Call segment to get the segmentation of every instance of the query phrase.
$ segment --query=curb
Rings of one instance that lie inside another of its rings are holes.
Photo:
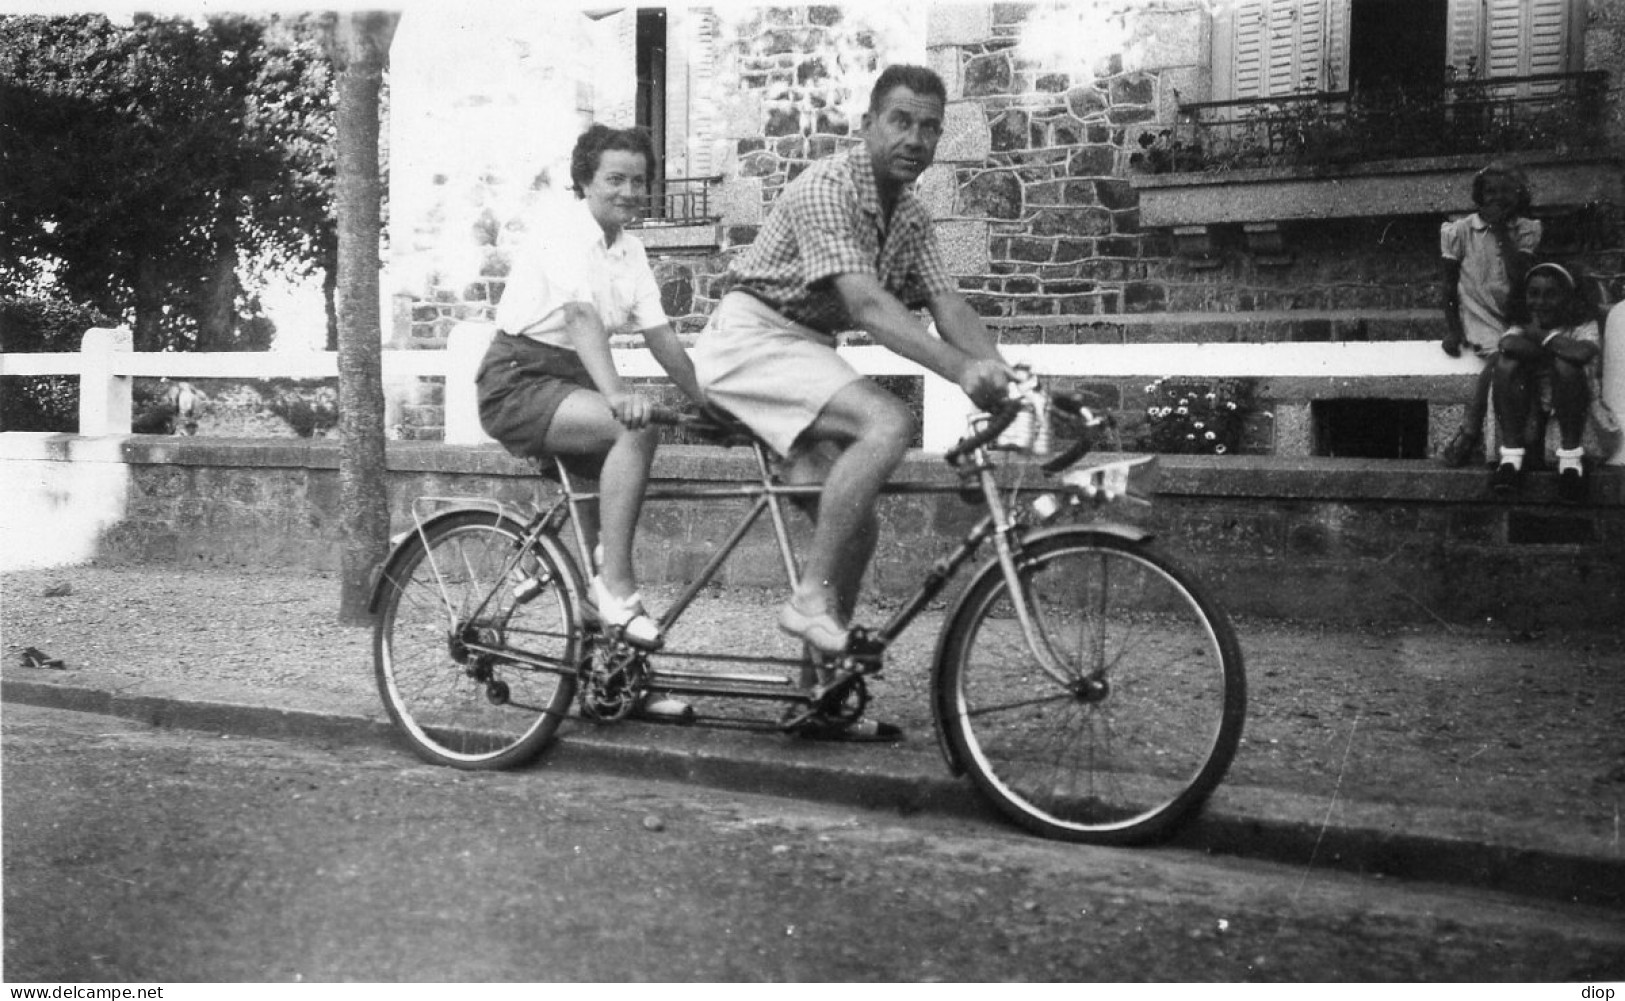
[[[1187,821],[1166,845],[1287,865],[1315,866],[1363,875],[1461,885],[1569,903],[1625,910],[1625,857],[1607,858],[1408,830],[1406,815],[1375,805],[1350,808],[1355,820],[1332,825],[1300,804],[1264,790],[1230,790]],[[669,737],[647,740],[602,736],[583,729],[552,745],[532,769],[556,768],[684,782],[733,791],[821,801],[868,809],[993,819],[1001,816],[962,779],[951,777],[933,753],[937,774],[844,766],[838,761],[786,761],[779,758],[678,746]],[[0,701],[125,718],[158,727],[224,732],[242,736],[406,748],[388,720],[336,712],[111,692],[99,689],[9,678],[0,681]],[[1259,809],[1267,799],[1282,810]]]

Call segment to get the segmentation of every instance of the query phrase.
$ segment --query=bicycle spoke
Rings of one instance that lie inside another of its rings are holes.
[[[1022,636],[1003,574],[986,578],[963,606],[964,622],[956,622],[947,654],[953,683],[943,723],[985,790],[1020,822],[1053,835],[1088,840],[1130,840],[1162,828],[1207,793],[1227,763],[1239,731],[1240,665],[1227,624],[1217,624],[1191,590],[1143,547],[1079,530],[1076,539],[1052,536],[1023,553],[1019,573],[1021,594],[1038,640],[1048,645],[1046,660],[1064,667],[1075,680],[1076,690],[1054,693]]]
[[[526,558],[544,559],[543,550],[526,547],[520,526],[484,512],[473,512],[434,523],[418,536],[419,546],[408,551],[379,617],[375,646],[379,689],[391,714],[420,754],[429,760],[461,767],[506,767],[534,753],[550,736],[573,697],[579,637],[572,600],[558,585],[558,568],[547,569],[547,579],[556,583],[521,597],[513,588],[515,571]]]

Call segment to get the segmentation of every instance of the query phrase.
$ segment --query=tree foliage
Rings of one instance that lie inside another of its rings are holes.
[[[332,198],[334,120],[331,74],[318,25],[302,18],[218,16],[203,22],[139,15],[127,26],[98,15],[54,16],[0,16],[0,292],[50,291],[111,316],[132,318],[137,350],[258,348],[269,335],[253,297],[256,268],[307,272],[330,263],[337,247]]]
[[[110,321],[95,310],[50,296],[14,297],[0,294],[0,352],[78,351],[84,332],[92,326],[106,326]],[[72,431],[77,425],[78,379],[70,376],[0,376],[0,431]]]

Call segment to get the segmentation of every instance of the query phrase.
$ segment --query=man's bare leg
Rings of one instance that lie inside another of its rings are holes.
[[[880,492],[906,453],[914,425],[904,404],[868,380],[858,380],[838,391],[803,435],[808,445],[827,454],[827,442],[839,449],[825,476],[814,535],[802,571],[802,579],[790,601],[799,613],[809,616],[829,615],[844,630],[855,607],[862,578],[874,549],[876,536],[875,507]]]

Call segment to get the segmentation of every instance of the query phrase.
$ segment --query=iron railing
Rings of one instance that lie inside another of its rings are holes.
[[[721,217],[711,209],[711,190],[723,180],[722,175],[700,177],[669,178],[659,182],[651,192],[646,212],[639,225],[643,227],[702,225],[717,221]]]
[[[1135,164],[1152,173],[1237,169],[1251,167],[1336,165],[1400,158],[1589,148],[1604,145],[1608,76],[1606,71],[1450,80],[1437,88],[1298,93],[1286,96],[1181,104],[1175,129],[1143,141]]]

